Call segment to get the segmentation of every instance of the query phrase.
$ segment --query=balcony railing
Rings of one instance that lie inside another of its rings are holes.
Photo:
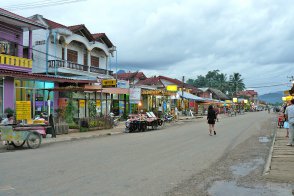
[[[75,70],[84,71],[88,71],[89,67],[90,66],[69,62],[71,61],[57,60],[49,60],[48,63],[49,68],[67,68]],[[103,74],[107,74],[107,70],[96,67],[92,67],[91,65],[90,70],[90,72],[95,73]],[[108,71],[110,75],[113,75],[113,71]]]
[[[88,66],[70,62],[71,61],[57,60],[49,60],[48,63],[49,68],[66,68],[82,71],[88,71]]]
[[[32,60],[30,59],[24,58],[13,56],[8,55],[4,54],[0,54],[0,64],[10,65],[12,66],[16,66],[24,68],[32,68]]]
[[[96,67],[92,67],[91,65],[90,70],[90,72],[102,74],[107,74],[107,70]],[[109,73],[109,75],[113,75],[113,71],[108,71]]]

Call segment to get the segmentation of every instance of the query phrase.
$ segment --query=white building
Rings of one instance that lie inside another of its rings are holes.
[[[105,78],[112,78],[113,72],[109,69],[110,59],[116,49],[116,48],[104,33],[91,34],[88,29],[84,25],[66,26],[42,17],[41,15],[35,15],[29,18],[46,26],[48,28],[33,31],[33,73],[43,73],[55,75],[74,77]],[[24,45],[25,45],[28,40],[24,40]]]

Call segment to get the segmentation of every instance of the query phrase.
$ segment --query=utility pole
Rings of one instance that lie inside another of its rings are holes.
[[[183,98],[184,92],[184,84],[185,78],[183,75],[182,80],[182,107],[184,104],[185,113],[186,111],[186,110]]]

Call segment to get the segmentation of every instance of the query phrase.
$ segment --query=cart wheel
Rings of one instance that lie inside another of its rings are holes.
[[[30,132],[27,138],[27,144],[29,148],[34,149],[39,147],[41,143],[41,136],[40,134],[35,132],[31,132],[31,134]]]
[[[23,146],[25,143],[25,141],[12,141],[11,143],[15,148],[19,148]]]

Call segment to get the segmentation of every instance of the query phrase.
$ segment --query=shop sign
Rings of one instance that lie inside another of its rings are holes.
[[[29,101],[16,101],[16,120],[27,120],[31,119],[31,102]]]
[[[129,88],[129,81],[117,81],[117,87],[120,88]]]
[[[178,90],[178,89],[177,85],[167,85],[166,88],[167,91],[171,91],[174,92]]]
[[[237,98],[233,98],[233,102],[236,103],[238,102],[238,99]]]
[[[96,107],[101,107],[101,101],[100,100],[96,100]]]
[[[117,79],[106,79],[102,80],[102,87],[116,87],[116,83],[117,85],[116,80]]]
[[[130,88],[130,94],[129,99],[131,103],[139,103],[141,98],[141,88]]]
[[[85,106],[85,100],[79,100],[79,107],[80,107],[84,108]]]

